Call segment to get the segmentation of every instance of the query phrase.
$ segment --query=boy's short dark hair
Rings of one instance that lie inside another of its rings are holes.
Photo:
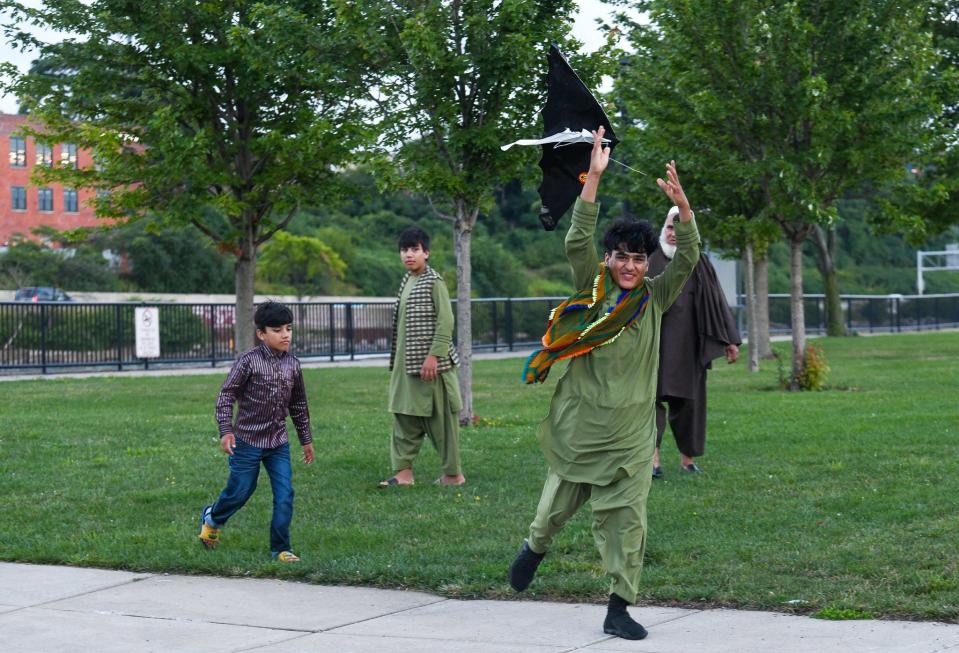
[[[607,229],[603,236],[602,242],[606,253],[610,253],[614,250],[626,251],[634,253],[645,253],[648,257],[658,248],[658,235],[648,221],[622,217],[617,219]]]
[[[430,237],[423,229],[414,226],[404,229],[400,234],[398,240],[398,250],[414,247],[419,244],[424,251],[429,251],[430,241]]]
[[[290,308],[281,303],[270,300],[259,305],[254,314],[254,322],[257,330],[264,331],[268,327],[278,327],[293,323],[293,314]]]

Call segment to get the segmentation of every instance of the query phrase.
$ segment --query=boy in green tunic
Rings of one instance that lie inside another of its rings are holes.
[[[548,414],[538,428],[537,436],[550,468],[529,535],[509,569],[509,582],[517,592],[527,588],[556,534],[584,503],[590,501],[593,517],[593,534],[606,571],[613,579],[603,632],[628,639],[644,639],[647,631],[630,617],[625,606],[636,602],[646,539],[646,507],[656,435],[655,412],[661,317],[680,292],[699,257],[699,238],[691,210],[672,161],[667,166],[667,180],[657,179],[657,184],[680,210],[680,224],[676,226],[677,252],[671,264],[657,278],[646,278],[647,258],[657,247],[657,235],[647,221],[617,220],[604,234],[605,260],[600,264],[593,241],[599,206],[595,201],[600,179],[610,158],[608,148],[602,146],[603,127],[595,135],[590,165],[582,192],[573,209],[572,224],[564,242],[577,293],[553,312],[542,350],[534,353],[527,364],[527,382],[544,380],[551,364],[566,357],[572,359],[554,391]]]
[[[465,480],[461,471],[459,453],[458,413],[462,405],[455,368],[459,358],[452,342],[454,321],[447,288],[441,276],[428,265],[430,239],[427,233],[418,227],[410,227],[400,234],[398,245],[401,259],[408,272],[402,281],[393,315],[393,340],[390,363],[389,411],[395,415],[391,443],[391,457],[394,475],[380,482],[380,487],[414,485],[412,465],[425,436],[429,437],[442,460],[444,473],[436,482],[440,485],[462,486]]]

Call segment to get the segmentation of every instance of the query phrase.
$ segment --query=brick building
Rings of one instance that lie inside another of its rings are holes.
[[[39,226],[48,226],[58,230],[67,230],[85,226],[94,226],[99,223],[89,202],[95,191],[65,188],[58,184],[38,186],[30,179],[35,166],[69,165],[77,167],[93,166],[91,154],[71,143],[42,143],[19,132],[29,120],[29,116],[0,114],[0,246],[6,246],[14,234],[34,238],[30,230]]]

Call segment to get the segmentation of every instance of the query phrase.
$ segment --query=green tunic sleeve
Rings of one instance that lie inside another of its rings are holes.
[[[596,276],[597,272],[598,257],[593,239],[595,231],[600,204],[587,202],[578,197],[574,205],[571,225],[565,240],[567,258],[571,267],[574,285],[577,291],[591,287]]]
[[[436,312],[437,318],[435,330],[429,353],[439,358],[449,354],[449,346],[452,340],[454,324],[454,319],[451,307],[448,289],[442,280],[436,279],[432,285],[432,299]]]
[[[680,294],[687,280],[699,260],[700,252],[698,230],[694,218],[688,223],[683,223],[678,220],[674,220],[674,226],[677,242],[677,250],[673,259],[661,274],[649,280],[649,285],[654,302],[662,312],[666,311]]]

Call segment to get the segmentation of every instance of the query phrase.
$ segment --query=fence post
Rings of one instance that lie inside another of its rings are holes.
[[[118,371],[122,371],[123,353],[123,332],[121,306],[120,304],[115,304],[115,315],[117,339],[116,348],[117,346],[117,361]]]
[[[498,300],[495,299],[491,301],[492,307],[492,311],[493,351],[494,353],[498,351],[497,347],[498,343]]]
[[[847,333],[852,334],[852,302],[851,298],[847,298],[846,303],[847,329]]]
[[[508,349],[511,353],[514,348],[514,331],[513,326],[512,303],[511,298],[507,296],[505,310],[506,332],[506,336],[508,344]]]
[[[47,325],[46,304],[40,303],[40,310],[41,336],[41,365],[43,374],[47,374],[47,348],[46,335]]]
[[[208,307],[208,319],[210,326],[209,334],[210,338],[210,353],[211,367],[215,367],[216,361],[216,339],[215,316],[214,306],[211,303]]]
[[[330,362],[334,361],[335,357],[335,305],[331,302],[329,305],[329,318],[330,340]]]
[[[353,303],[346,303],[347,342],[351,361],[355,360],[355,353],[353,315]]]

